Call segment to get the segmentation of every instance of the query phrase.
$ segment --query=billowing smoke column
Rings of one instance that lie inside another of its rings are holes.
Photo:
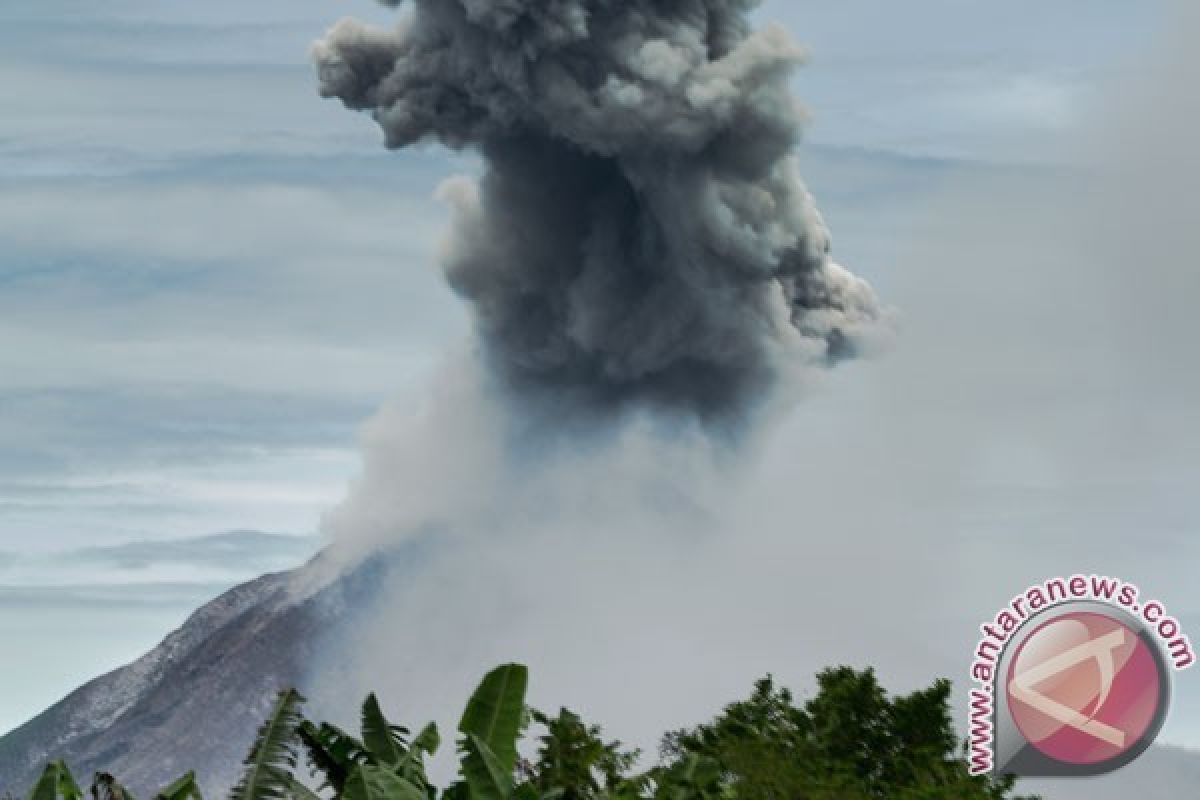
[[[459,178],[444,185],[443,194],[455,206],[455,223],[443,257],[448,281],[472,305],[482,350],[497,373],[517,389],[553,388],[601,409],[636,401],[709,415],[731,412],[796,365],[826,364],[853,354],[882,315],[870,287],[830,260],[828,232],[799,176],[793,155],[802,116],[787,83],[803,52],[781,28],[751,31],[746,16],[753,0],[417,0],[415,10],[392,32],[344,19],[314,48],[322,94],[374,115],[392,149],[428,140],[480,152],[486,168],[479,184]]]

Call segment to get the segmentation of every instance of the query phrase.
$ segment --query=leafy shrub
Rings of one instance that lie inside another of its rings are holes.
[[[415,734],[387,720],[375,695],[368,695],[361,709],[361,736],[356,736],[329,723],[312,723],[300,713],[305,699],[292,689],[280,693],[245,761],[243,778],[232,792],[232,800],[530,800],[1012,800],[1013,780],[970,776],[950,719],[948,681],[902,696],[888,696],[872,670],[830,669],[819,674],[817,694],[801,706],[769,677],[759,680],[749,698],[729,705],[711,722],[664,736],[659,766],[637,773],[638,752],[603,738],[602,730],[564,707],[554,717],[526,706],[527,668],[509,663],[490,671],[470,699],[458,725],[459,779],[439,792],[426,775],[425,760],[439,749],[442,737],[432,722]],[[84,800],[65,763],[49,763],[28,800]],[[90,791],[93,800],[135,800],[112,776],[97,772]],[[155,800],[202,800],[194,773],[189,773],[156,795]],[[517,744],[532,723],[542,728],[533,760],[520,759]],[[295,775],[301,753],[321,786],[314,792]]]

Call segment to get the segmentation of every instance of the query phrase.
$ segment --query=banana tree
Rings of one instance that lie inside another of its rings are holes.
[[[517,763],[517,741],[526,722],[525,696],[528,682],[528,670],[524,665],[508,664],[496,668],[487,674],[470,699],[459,723],[460,740],[459,744],[461,780],[445,792],[449,800],[506,800],[515,794],[514,775]],[[526,797],[530,789],[523,789],[521,794]]]
[[[438,800],[439,794],[426,777],[425,758],[436,753],[441,739],[432,722],[413,737],[408,729],[388,721],[375,694],[367,697],[361,709],[361,737],[357,737],[332,724],[304,721],[299,712],[300,696],[293,691],[281,693],[246,761],[247,772],[231,800],[321,800],[294,777],[297,750],[303,748],[313,773],[324,779],[322,789],[332,789],[334,800]],[[525,702],[529,671],[521,664],[506,664],[489,671],[469,700],[458,725],[459,779],[440,794],[441,800],[558,800],[566,795],[562,787],[537,782],[532,775],[518,775],[518,741],[530,718]],[[649,786],[649,779],[618,783],[615,777],[606,783],[612,791],[596,794],[597,800],[641,800],[640,787]]]
[[[436,752],[441,742],[437,727],[431,722],[410,738],[410,731],[388,721],[375,695],[368,695],[361,711],[361,739],[332,724],[292,719],[285,712],[290,701],[285,693],[262,729],[249,759],[247,777],[232,800],[312,800],[316,796],[293,779],[294,750],[271,745],[273,740],[296,742],[306,750],[309,765],[338,800],[435,800],[438,794],[426,776],[425,759]],[[527,667],[508,663],[489,672],[470,699],[459,724],[462,779],[441,794],[447,800],[540,800],[544,795],[528,782],[516,785],[517,741],[526,723],[525,695],[528,681]],[[250,774],[262,766],[273,767],[277,780],[262,782]],[[261,765],[263,754],[277,756]]]
[[[190,771],[183,776],[156,794],[154,800],[203,800],[201,792],[194,772]]]
[[[320,796],[301,783],[294,775],[299,751],[303,749],[312,772],[323,779],[321,789],[331,789],[338,800],[433,800],[437,792],[429,783],[425,770],[425,758],[435,753],[441,743],[438,730],[432,722],[410,739],[410,730],[387,721],[375,694],[368,695],[361,710],[361,739],[330,723],[316,724],[303,718],[299,709],[304,699],[292,689],[281,693],[261,729],[246,763],[246,771],[231,800],[320,800]]]
[[[296,795],[297,782],[293,774],[297,761],[296,730],[303,721],[300,709],[304,699],[295,689],[288,689],[280,692],[267,718],[259,729],[257,737],[244,763],[245,771],[241,780],[233,790],[231,796],[232,800],[292,800]]]
[[[29,800],[84,800],[84,795],[64,761],[58,760],[47,765],[29,796]],[[135,800],[132,794],[109,772],[95,772],[89,794],[93,800]],[[189,772],[153,796],[155,800],[203,800],[194,772]]]
[[[63,761],[59,760],[48,764],[30,794],[29,800],[82,800],[83,794],[67,766]]]
[[[428,723],[410,742],[408,729],[391,723],[385,716],[375,695],[369,694],[361,709],[361,740],[329,723],[314,724],[306,720],[297,730],[297,736],[307,752],[309,765],[324,778],[324,788],[332,788],[338,798],[371,798],[385,796],[432,798],[435,794],[425,773],[425,757],[433,755],[440,745],[440,737],[435,723]]]

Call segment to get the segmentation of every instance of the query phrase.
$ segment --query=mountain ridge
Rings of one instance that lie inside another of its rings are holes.
[[[135,795],[151,794],[186,770],[196,769],[206,794],[220,794],[234,782],[254,734],[279,689],[303,684],[322,631],[339,624],[351,610],[367,603],[379,571],[369,562],[326,582],[320,579],[324,569],[319,555],[303,567],[289,571],[269,573],[231,588],[192,613],[186,621],[141,658],[85,683],[37,716],[0,738],[0,795],[9,792],[22,797],[50,758],[64,758],[82,776],[101,768],[119,774]]]

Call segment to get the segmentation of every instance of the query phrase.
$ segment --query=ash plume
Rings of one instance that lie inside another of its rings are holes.
[[[747,17],[753,0],[419,0],[394,31],[343,19],[314,48],[322,94],[374,115],[391,149],[428,141],[480,153],[485,168],[479,182],[456,177],[440,190],[455,212],[441,260],[449,283],[471,305],[481,351],[495,372],[514,390],[555,389],[589,407],[611,408],[631,401],[708,416],[737,410],[791,371],[851,357],[880,329],[884,316],[869,286],[830,259],[830,235],[800,177],[793,153],[803,117],[787,83],[803,52],[780,27],[751,30]]]

